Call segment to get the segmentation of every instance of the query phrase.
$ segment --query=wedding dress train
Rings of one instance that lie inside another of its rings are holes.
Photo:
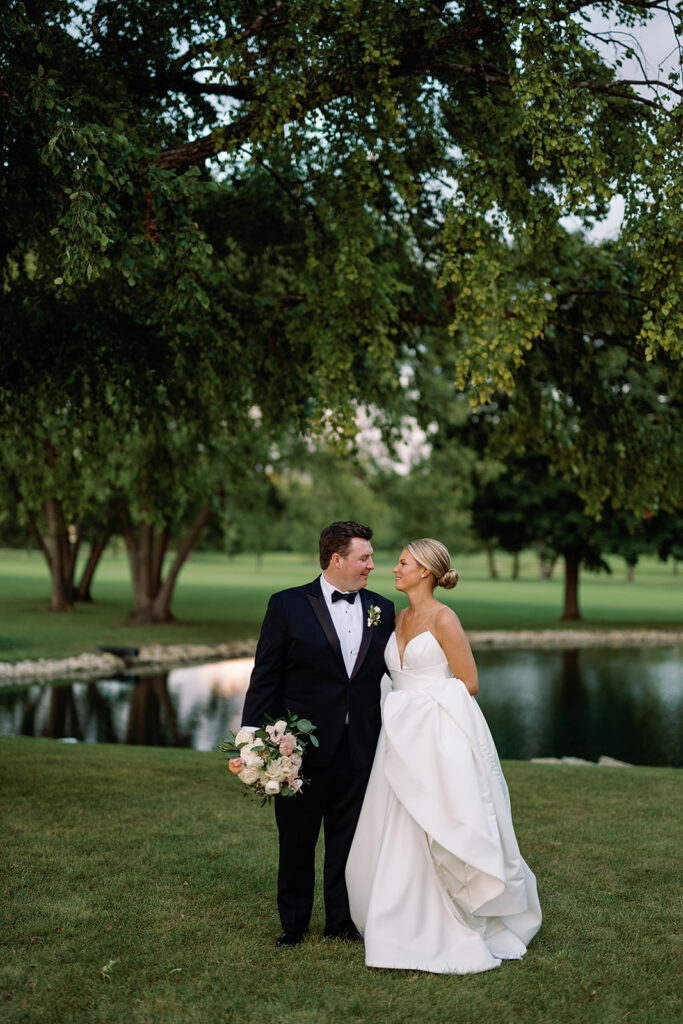
[[[461,681],[454,678],[435,635],[427,631],[413,638],[406,647],[402,666],[395,634],[390,638],[385,655],[393,686],[384,699],[383,726],[366,795],[346,869],[351,916],[364,937],[367,966],[412,969],[441,973],[479,972],[499,966],[503,959],[520,959],[542,923],[535,878],[521,856],[512,823],[508,792],[490,731],[477,704]]]

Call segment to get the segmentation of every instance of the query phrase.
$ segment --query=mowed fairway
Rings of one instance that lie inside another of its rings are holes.
[[[3,1019],[28,1024],[205,1024],[209,1022],[256,1024],[474,1024],[617,1024],[677,1024],[682,1018],[680,876],[682,774],[674,769],[581,768],[505,762],[520,847],[538,879],[545,920],[525,959],[481,975],[454,977],[365,968],[361,947],[324,939],[319,895],[309,937],[295,950],[277,950],[273,943],[279,929],[275,905],[276,837],[271,810],[249,800],[215,755],[182,750],[60,744],[53,741],[0,738],[4,840],[1,980]]]
[[[93,605],[78,605],[72,614],[48,614],[49,580],[42,556],[34,552],[0,551],[0,660],[64,656],[90,650],[97,644],[134,645],[144,642],[176,643],[191,642],[216,642],[257,637],[270,592],[309,581],[320,571],[313,555],[268,554],[260,561],[250,554],[232,558],[212,553],[198,553],[185,565],[178,582],[173,607],[177,622],[171,625],[130,628],[123,624],[131,602],[128,567],[124,554],[108,554],[95,577]],[[451,604],[458,612],[466,629],[542,629],[562,627],[563,578],[560,565],[550,581],[539,581],[536,557],[529,551],[521,559],[521,579],[510,580],[510,558],[501,554],[497,559],[502,578],[489,580],[483,554],[453,555],[453,562],[462,575],[455,591],[439,591],[440,598]],[[626,583],[624,563],[619,559],[613,559],[614,575],[583,573],[579,590],[584,627],[680,627],[683,623],[683,573],[675,575],[671,567],[653,559],[644,559],[636,570],[635,583]],[[397,553],[379,553],[370,586],[389,597],[396,595],[391,570]],[[405,605],[405,598],[398,597],[397,606]]]

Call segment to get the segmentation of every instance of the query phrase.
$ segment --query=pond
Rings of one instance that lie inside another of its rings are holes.
[[[520,759],[570,755],[594,761],[603,754],[635,764],[683,766],[683,653],[680,647],[634,649],[586,648],[579,650],[477,650],[480,675],[480,702],[502,758]],[[154,674],[87,681],[70,681],[0,689],[0,733],[74,739],[84,741],[187,747],[210,751],[222,736],[239,725],[242,703],[252,664],[248,658]]]

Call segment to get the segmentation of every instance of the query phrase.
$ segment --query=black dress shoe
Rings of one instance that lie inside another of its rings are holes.
[[[362,936],[354,925],[350,925],[335,929],[325,929],[325,937],[336,938],[350,942],[363,942]]]
[[[276,941],[276,947],[292,947],[297,945],[302,941],[304,933],[299,931],[290,931],[284,930]]]

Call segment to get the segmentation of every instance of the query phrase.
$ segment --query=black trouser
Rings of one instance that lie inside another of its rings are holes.
[[[348,727],[344,727],[342,739],[331,763],[323,768],[307,768],[304,760],[303,772],[307,780],[300,793],[293,797],[275,799],[275,813],[279,834],[278,904],[282,927],[286,931],[306,931],[313,906],[315,875],[315,848],[323,822],[325,843],[324,878],[325,924],[326,930],[334,931],[351,925],[344,871],[370,773],[370,768],[355,769],[352,764],[348,736]]]

